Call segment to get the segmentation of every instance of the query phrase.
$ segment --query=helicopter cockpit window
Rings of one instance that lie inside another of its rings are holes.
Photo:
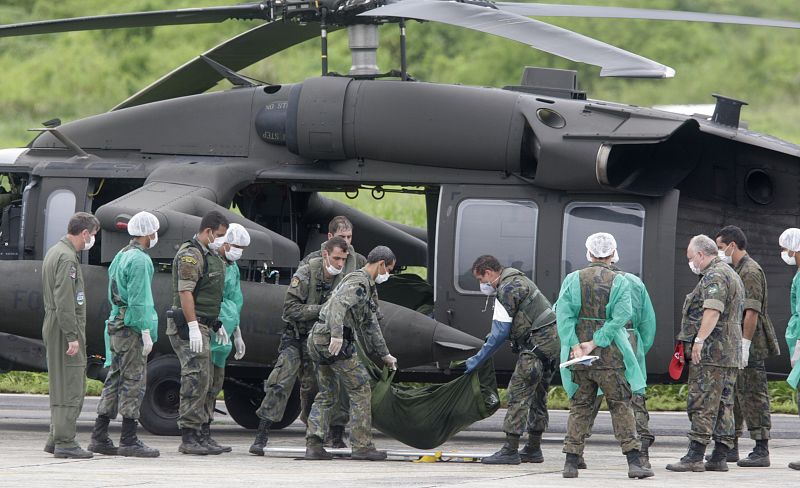
[[[624,271],[642,277],[642,257],[645,211],[641,205],[633,203],[623,203],[601,202],[596,203],[576,202],[568,205],[565,211],[562,250],[561,272],[562,278],[571,272],[583,268],[587,263],[585,242],[588,236],[597,232],[607,232],[613,235],[617,243],[619,259],[617,266]]]
[[[538,214],[538,207],[534,202],[526,200],[507,200],[467,199],[459,204],[457,218],[455,253],[455,272],[454,281],[459,292],[480,294],[479,286],[471,272],[471,266],[476,258],[484,254],[494,255],[502,265],[514,267],[532,278],[533,272]]]
[[[48,249],[58,242],[67,233],[67,227],[70,217],[76,212],[76,199],[75,195],[72,191],[65,189],[60,189],[53,192],[48,196],[45,211],[44,250]]]

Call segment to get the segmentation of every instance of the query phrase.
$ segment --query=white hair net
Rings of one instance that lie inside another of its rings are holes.
[[[249,246],[250,242],[250,236],[247,230],[241,225],[237,223],[231,223],[229,226],[225,236],[225,241],[230,244],[244,247]]]
[[[138,237],[151,235],[157,232],[160,226],[158,219],[153,214],[143,211],[136,214],[128,221],[127,228],[129,235]]]
[[[796,228],[788,228],[780,235],[779,240],[779,245],[784,248],[790,251],[796,252],[800,251],[800,229]]]
[[[612,255],[615,251],[617,247],[615,239],[611,234],[602,232],[600,233],[596,233],[589,236],[586,241],[586,248],[591,254],[593,256],[597,258],[605,258]]]

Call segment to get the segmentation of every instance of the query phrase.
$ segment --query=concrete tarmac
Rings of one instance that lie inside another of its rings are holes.
[[[685,434],[689,424],[685,413],[651,413],[651,428],[658,439],[650,454],[656,477],[642,481],[628,480],[626,463],[613,436],[608,412],[601,412],[592,437],[588,440],[585,456],[589,469],[581,471],[578,480],[566,480],[561,477],[564,456],[561,451],[567,416],[566,411],[550,411],[551,421],[543,443],[545,463],[513,466],[488,466],[477,463],[440,462],[436,463],[418,463],[397,461],[367,462],[344,460],[308,462],[286,457],[256,457],[247,452],[254,434],[238,426],[225,415],[218,415],[214,425],[215,439],[233,446],[233,452],[216,456],[189,456],[178,453],[179,437],[154,436],[142,430],[140,437],[149,445],[161,450],[161,458],[141,459],[97,455],[91,460],[62,460],[43,452],[49,421],[48,397],[34,395],[0,395],[0,487],[133,487],[144,486],[182,488],[198,486],[229,487],[394,487],[444,487],[455,486],[500,487],[531,485],[538,487],[574,486],[617,487],[619,483],[645,483],[649,486],[704,487],[730,484],[738,487],[771,485],[776,486],[796,485],[800,479],[800,472],[787,469],[788,462],[800,459],[800,418],[787,415],[773,415],[773,439],[770,443],[772,468],[740,468],[731,463],[728,473],[671,473],[663,467],[685,455],[688,443]],[[492,453],[502,445],[504,435],[500,432],[505,411],[501,411],[458,434],[438,450],[450,451]],[[304,425],[298,422],[271,435],[269,447],[304,447]],[[78,426],[78,440],[84,448],[88,444],[97,402],[97,398],[87,398]],[[376,432],[375,443],[379,449],[411,449]],[[744,438],[740,449],[743,456],[751,450],[754,441]],[[118,419],[109,429],[117,444],[121,425]],[[225,409],[220,401],[217,408]]]

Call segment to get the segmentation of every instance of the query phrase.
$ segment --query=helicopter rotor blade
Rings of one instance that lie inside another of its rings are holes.
[[[283,50],[319,36],[320,32],[318,25],[311,23],[305,25],[280,20],[258,26],[224,42],[207,51],[202,55],[234,71],[240,70]],[[114,107],[112,111],[152,102],[202,93],[216,85],[224,77],[199,56],[167,74]],[[328,31],[333,32],[340,27],[330,26]]]
[[[612,18],[704,22],[788,28],[800,29],[800,22],[776,19],[768,19],[753,17],[695,12],[646,9],[614,7],[529,3],[512,2],[498,2],[494,4],[500,9],[520,15],[527,16]]]
[[[271,13],[268,4],[264,3],[220,7],[194,8],[97,16],[82,17],[41,21],[5,25],[0,27],[0,37],[21,36],[64,32],[109,29],[147,27],[171,25],[181,25],[211,23],[217,23],[232,19],[247,20],[270,20]]]
[[[585,63],[602,67],[600,76],[655,78],[668,78],[674,76],[675,71],[671,68],[649,59],[575,32],[510,12],[487,7],[450,1],[405,0],[367,11],[359,15],[377,17],[394,17],[433,21],[462,27],[517,41],[538,49],[573,61]]]

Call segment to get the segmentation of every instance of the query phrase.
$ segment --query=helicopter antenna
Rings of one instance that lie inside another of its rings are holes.
[[[328,73],[328,57],[327,34],[327,25],[326,20],[327,12],[327,8],[323,7],[321,9],[320,27],[321,55],[321,60],[322,76],[326,76]]]
[[[399,22],[400,34],[400,50],[401,72],[401,81],[408,81],[407,69],[406,46],[406,34],[405,19],[401,18]]]

